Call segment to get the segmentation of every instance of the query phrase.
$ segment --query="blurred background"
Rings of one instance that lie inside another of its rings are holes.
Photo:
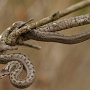
[[[90,46],[90,40],[77,44],[73,45],[67,45],[59,43],[46,42],[42,42],[30,40],[28,43],[33,44],[39,45],[43,48],[40,50],[36,50],[31,48],[19,46],[19,50],[17,51],[12,51],[15,52],[20,52],[28,56],[31,60],[35,67],[36,71],[36,77],[35,82],[28,88],[22,90],[90,90]],[[76,3],[80,1],[81,0],[0,0],[0,33],[1,33],[14,22],[17,21],[26,21],[31,18],[34,18],[35,21],[39,20],[52,14],[58,11],[64,10],[66,8],[71,5]],[[8,78],[7,77],[0,80],[0,90],[21,90],[12,86]],[[63,31],[60,33],[64,33],[66,35],[76,34],[84,31],[89,29],[90,27],[90,25],[85,25],[87,26],[84,26]],[[67,16],[64,18],[67,18],[78,15],[89,13],[90,9],[90,7],[88,7],[74,13]]]

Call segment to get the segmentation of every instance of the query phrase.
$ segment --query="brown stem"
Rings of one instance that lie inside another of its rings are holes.
[[[33,29],[37,27],[41,26],[54,21],[60,19],[60,18],[65,16],[71,13],[81,9],[90,5],[90,0],[84,0],[80,2],[73,5],[72,5],[64,10],[59,12],[59,11],[50,16],[47,17],[40,20],[36,22],[31,24],[30,28]]]

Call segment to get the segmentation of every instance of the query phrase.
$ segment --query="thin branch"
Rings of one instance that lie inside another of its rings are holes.
[[[41,47],[36,45],[32,45],[27,43],[21,42],[23,43],[18,43],[18,45],[23,46],[29,47],[32,48],[39,50],[41,49]]]
[[[71,13],[86,7],[90,5],[90,0],[84,0],[82,1],[77,3],[69,7],[64,10],[59,12],[59,11],[50,16],[47,17],[40,20],[36,22],[31,24],[30,28],[33,29],[37,27],[41,26],[54,21],[60,19],[60,18],[65,16]]]

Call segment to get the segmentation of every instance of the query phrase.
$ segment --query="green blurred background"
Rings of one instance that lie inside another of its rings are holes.
[[[31,48],[25,47],[19,47],[19,50],[14,52],[20,52],[28,56],[31,60],[35,67],[36,71],[36,79],[34,83],[28,88],[22,90],[90,90],[90,48],[90,40],[83,42],[79,44],[73,45],[68,45],[57,43],[42,42],[30,40],[30,41],[27,42],[31,44],[36,44],[41,46],[43,48],[40,50],[36,50]],[[39,20],[54,13],[55,12],[62,10],[75,3],[81,1],[79,0],[0,0],[0,33],[2,32],[14,22],[17,21],[21,20],[22,21],[26,21],[31,18],[34,18],[35,21]],[[4,78],[0,80],[0,90],[21,90],[12,86],[8,78]],[[71,29],[64,31],[61,32],[68,35],[79,33],[81,32],[89,29],[90,25],[86,25],[86,26],[79,27],[77,28]],[[90,7],[83,9],[67,16],[66,18],[70,17],[87,13],[89,13]]]

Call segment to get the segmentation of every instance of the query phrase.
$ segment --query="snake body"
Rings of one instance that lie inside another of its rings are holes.
[[[35,76],[35,72],[33,64],[31,62],[25,55],[21,54],[17,53],[19,54],[3,54],[2,56],[2,51],[11,50],[15,49],[14,47],[6,44],[8,35],[13,31],[15,31],[13,32],[17,31],[18,27],[24,23],[25,22],[17,22],[19,23],[14,23],[11,27],[7,28],[0,36],[0,54],[1,52],[0,59],[0,64],[7,64],[7,66],[0,71],[0,78],[2,78],[7,75],[9,75],[10,80],[12,84],[13,85],[18,88],[26,88],[30,86],[34,80]],[[26,74],[26,76],[23,80],[19,79],[19,76],[23,69],[25,70]],[[16,37],[18,37],[19,31],[18,34],[15,34]]]
[[[19,54],[6,54],[8,55],[4,54],[6,55],[0,55],[0,63],[5,64],[9,62],[10,62],[7,67],[7,71],[8,70],[10,76],[10,80],[12,84],[13,85],[18,88],[25,88],[31,85],[34,80],[35,76],[34,72],[35,74],[35,72],[34,68],[31,62],[25,55]],[[18,77],[19,75],[22,71],[22,64],[23,66],[23,67],[25,70],[27,74],[26,78],[23,80],[19,80]],[[13,62],[13,64],[9,61],[18,61],[18,63],[17,64]],[[16,65],[16,69],[15,67]]]
[[[48,31],[51,29],[52,31],[52,25],[51,28],[49,24],[47,24],[42,26],[34,29],[30,29],[30,26],[28,25],[23,26],[22,28],[17,28],[25,22],[21,21],[18,21],[14,23],[13,23],[12,27],[15,27],[11,29],[9,28],[8,30],[7,29],[5,33],[8,32],[8,34],[5,36],[4,35],[4,34],[2,35],[7,38],[4,38],[4,39],[5,42],[10,45],[20,44],[20,43],[31,39],[33,40],[47,42],[54,42],[66,44],[75,44],[80,43],[89,39],[90,39],[90,31],[86,31],[79,34],[67,36],[68,35],[64,35],[56,32],[52,32]],[[56,24],[56,27],[58,24],[60,23]],[[57,26],[58,30],[59,32],[59,29]],[[54,26],[53,29],[55,28]],[[9,32],[8,31],[9,30]]]

